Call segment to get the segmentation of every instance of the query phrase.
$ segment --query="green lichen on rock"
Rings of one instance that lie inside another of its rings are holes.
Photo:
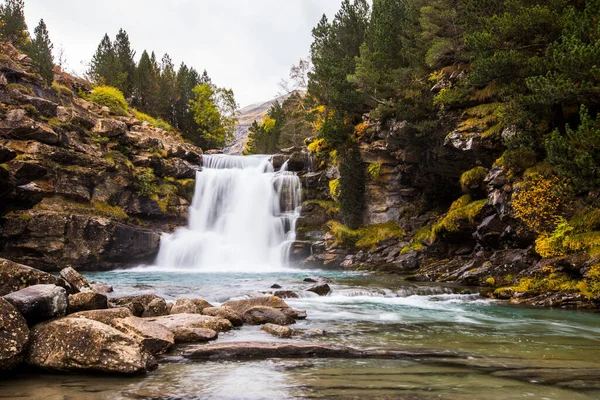
[[[400,228],[397,223],[392,221],[387,223],[360,227],[356,229],[351,229],[342,223],[335,221],[331,221],[327,224],[331,231],[335,237],[338,243],[346,247],[355,247],[361,249],[374,249],[380,242],[390,239],[400,239],[405,236],[405,231]]]

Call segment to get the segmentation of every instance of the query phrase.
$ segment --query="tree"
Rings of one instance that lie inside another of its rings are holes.
[[[144,51],[141,57],[136,70],[135,89],[135,103],[142,111],[156,116],[156,108],[158,93],[158,72],[156,67],[147,51]]]
[[[121,69],[114,47],[107,33],[105,34],[94,55],[91,61],[90,68],[88,73],[91,79],[98,84],[121,88],[122,86],[123,75],[120,73]]]
[[[263,118],[263,121],[259,124],[255,120],[249,129],[248,141],[244,150],[244,154],[273,154],[278,152],[280,148],[279,144],[282,127],[285,122],[286,116],[281,104],[276,100]]]
[[[194,96],[190,103],[190,108],[197,126],[197,136],[193,141],[204,148],[211,149],[222,147],[229,143],[233,137],[235,127],[237,120],[235,115],[237,107],[232,90],[222,88],[218,88],[213,85],[206,83],[202,83],[193,89]]]
[[[51,85],[54,79],[53,66],[54,68],[54,62],[52,53],[53,45],[50,40],[46,25],[42,18],[34,31],[34,39],[31,41],[29,54],[38,69],[40,74],[44,79],[48,85]]]
[[[177,73],[177,97],[174,108],[174,118],[173,125],[180,129],[185,137],[191,138],[195,136],[195,132],[197,132],[197,126],[193,114],[190,109],[190,102],[194,97],[193,89],[200,84],[200,78],[198,72],[193,68],[188,68],[186,64],[182,63]]]
[[[350,146],[341,150],[339,154],[340,160],[339,170],[340,172],[339,186],[340,190],[339,194],[340,210],[342,216],[343,222],[354,230],[362,224],[362,214],[364,206],[364,200],[366,173],[359,149],[356,144]]]
[[[174,108],[178,93],[177,92],[177,75],[175,71],[173,63],[169,55],[165,54],[161,61],[161,68],[158,86],[158,92],[157,111],[159,116],[167,121],[171,122],[175,120],[174,113]]]
[[[119,89],[123,92],[126,97],[130,97],[133,93],[135,81],[135,71],[136,67],[134,59],[135,51],[132,50],[127,32],[122,29],[120,29],[114,41],[114,50],[119,68],[119,82],[120,84]]]
[[[24,0],[6,0],[5,4],[0,6],[0,38],[8,41],[18,48],[24,49],[29,40],[28,28],[25,21],[24,12]]]

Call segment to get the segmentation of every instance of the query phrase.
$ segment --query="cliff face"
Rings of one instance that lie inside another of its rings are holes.
[[[132,117],[112,115],[108,108],[85,100],[77,93],[86,93],[91,89],[88,83],[56,70],[54,85],[49,89],[36,74],[29,59],[9,45],[1,45],[0,53],[0,256],[42,269],[54,271],[69,266],[81,269],[110,269],[153,260],[158,249],[160,238],[159,233],[186,223],[187,208],[193,196],[195,171],[201,160],[202,150],[184,141],[178,133],[164,131]]]

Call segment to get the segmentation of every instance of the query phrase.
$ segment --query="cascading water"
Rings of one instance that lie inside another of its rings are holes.
[[[280,269],[286,266],[290,247],[295,239],[295,225],[301,202],[301,186],[299,178],[284,166],[276,173],[268,156],[251,156],[203,155],[203,170],[197,172],[194,198],[189,211],[189,224],[187,228],[181,228],[172,234],[164,234],[156,263],[160,268],[192,270],[201,272],[208,271],[264,272]]]

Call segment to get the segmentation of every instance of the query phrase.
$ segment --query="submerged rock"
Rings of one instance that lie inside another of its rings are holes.
[[[271,323],[279,325],[286,325],[293,324],[294,320],[292,317],[285,314],[279,310],[271,307],[260,306],[256,306],[250,308],[243,313],[241,317],[244,322],[253,325],[260,325],[268,323]]]
[[[82,311],[105,309],[109,308],[108,307],[108,300],[106,295],[101,293],[93,292],[81,292],[69,296],[68,313],[70,314]]]
[[[144,373],[157,367],[157,361],[133,338],[112,327],[96,321],[83,318],[63,318],[37,325],[31,330],[31,343],[27,353],[26,360],[29,364],[44,369],[56,371],[91,371],[128,374]]]
[[[234,327],[243,326],[243,320],[239,314],[229,307],[225,306],[219,307],[210,307],[203,309],[203,314],[206,315],[222,318],[230,321]]]
[[[64,288],[54,285],[46,284],[44,285],[34,285],[8,295],[4,296],[4,299],[11,303],[25,318],[29,324],[31,324],[66,315],[68,302],[67,294]]]
[[[162,354],[166,352],[169,348],[173,346],[175,342],[174,334],[164,326],[158,323],[152,322],[142,318],[134,317],[128,317],[126,318],[113,320],[111,324],[119,330],[137,339],[147,351],[154,355]]]
[[[112,286],[106,283],[100,282],[91,282],[90,285],[94,291],[98,292],[103,294],[112,293],[114,290]]]
[[[29,339],[29,330],[25,319],[14,306],[4,299],[0,298],[0,370],[11,369],[22,361],[24,351]]]
[[[56,277],[48,273],[20,264],[4,259],[0,259],[0,296],[2,296],[26,288],[26,287],[41,284],[52,284],[67,288],[68,284],[62,279]]]

